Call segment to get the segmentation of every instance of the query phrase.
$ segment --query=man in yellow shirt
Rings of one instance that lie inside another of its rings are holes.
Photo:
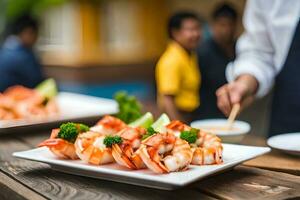
[[[195,14],[187,12],[181,12],[172,16],[169,21],[168,28],[169,36],[171,40],[166,50],[158,61],[156,68],[156,80],[158,92],[158,103],[161,109],[169,115],[173,119],[179,119],[188,122],[191,118],[191,113],[197,109],[200,104],[199,92],[200,82],[200,72],[199,72],[195,50],[199,42],[201,35],[201,24],[199,19]]]

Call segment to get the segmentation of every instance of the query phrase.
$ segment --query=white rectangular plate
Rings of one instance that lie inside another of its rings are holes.
[[[53,169],[67,173],[84,176],[119,182],[142,186],[155,188],[169,190],[179,188],[198,180],[233,167],[236,165],[260,155],[264,154],[270,151],[270,148],[228,144],[224,144],[224,151],[223,153],[224,163],[219,165],[215,165],[199,166],[191,165],[188,170],[181,172],[175,172],[167,174],[156,174],[147,169],[141,170],[130,170],[117,164],[113,164],[98,166],[87,164],[79,160],[64,160],[56,158],[46,147],[37,148],[31,150],[13,153],[13,156],[20,158],[46,163],[50,165]]]
[[[58,115],[53,117],[41,120],[35,120],[37,119],[31,120],[26,119],[18,120],[0,120],[0,130],[3,129],[19,127],[23,126],[36,125],[46,124],[52,122],[56,122],[74,119],[77,119],[90,117],[101,116],[107,114],[115,114],[118,110],[117,104],[114,100],[89,96],[80,94],[64,92],[60,92],[56,98],[60,111]]]

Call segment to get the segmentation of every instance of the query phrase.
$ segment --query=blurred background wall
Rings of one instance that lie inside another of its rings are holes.
[[[181,10],[192,10],[204,18],[209,24],[211,13],[216,6],[224,1],[218,0],[188,0],[184,1],[176,0],[92,0],[66,0],[58,6],[51,6],[41,14],[42,28],[40,39],[38,47],[40,53],[48,74],[55,77],[59,80],[65,82],[66,89],[71,89],[78,90],[78,81],[82,83],[106,83],[115,82],[119,82],[128,86],[127,90],[132,90],[136,89],[134,93],[140,95],[144,99],[154,99],[155,94],[154,79],[154,67],[157,60],[163,51],[168,41],[166,30],[167,21],[170,15],[175,12]],[[242,30],[241,18],[245,2],[244,0],[232,0],[227,2],[233,3],[240,15],[239,24],[239,34]],[[206,24],[205,35],[209,35],[209,28]],[[112,93],[108,91],[103,96],[108,96]],[[94,84],[93,92],[98,87]],[[87,91],[93,86],[89,86],[88,89],[82,89]],[[147,92],[135,92],[137,91],[149,91]],[[109,88],[107,84],[105,88]]]
[[[59,65],[83,67],[93,65],[142,63],[156,60],[162,52],[167,42],[166,25],[169,16],[173,13],[180,10],[192,10],[205,18],[209,23],[211,13],[217,4],[223,2],[220,0],[188,0],[184,1],[176,0],[153,0],[149,1],[145,0],[141,1],[137,0],[104,0],[100,1],[86,0],[70,0],[60,5],[46,10],[42,15],[43,26],[39,49],[41,50],[44,62],[49,65]],[[242,16],[245,1],[244,0],[230,0]],[[242,33],[242,24],[239,20],[239,33]]]
[[[42,59],[43,64],[47,67],[47,71],[53,76],[60,78],[60,73],[55,74],[55,68],[59,67],[80,68],[100,67],[113,69],[117,67],[125,66],[124,71],[128,74],[130,79],[134,79],[129,72],[142,69],[141,77],[153,75],[153,68],[156,61],[163,51],[167,43],[166,24],[169,16],[173,13],[180,10],[191,10],[202,16],[209,24],[211,12],[217,4],[224,1],[218,0],[187,0],[183,1],[177,0],[80,0],[2,0],[2,5],[8,4],[6,9],[9,17],[20,13],[28,7],[35,7],[31,10],[39,16],[41,23],[41,28],[39,40],[37,47]],[[104,73],[94,77],[87,76],[86,71],[79,75],[63,76],[64,79],[72,78],[88,81],[98,81],[104,79],[106,81],[111,78]],[[244,0],[231,0],[230,2],[235,6],[241,17],[245,2]],[[1,16],[0,25],[0,30],[4,28],[5,17]],[[242,33],[242,24],[239,20],[239,33]],[[133,67],[126,68],[129,64]],[[117,73],[115,78],[120,78]],[[5,5],[1,8],[5,11]],[[209,29],[205,31],[209,33]]]
[[[19,14],[28,9],[40,18],[41,26],[40,34],[37,49],[41,57],[45,72],[48,76],[53,77],[59,82],[59,86],[63,90],[111,98],[116,90],[126,90],[130,93],[136,95],[148,105],[155,108],[155,98],[154,69],[157,60],[163,51],[168,41],[166,31],[166,24],[169,16],[176,11],[185,10],[191,10],[203,17],[206,22],[204,31],[207,38],[210,34],[209,27],[211,13],[216,6],[225,1],[219,0],[90,0],[0,0],[0,30],[3,34],[5,21],[14,16]],[[254,132],[261,135],[265,134],[268,117],[269,97],[266,97],[247,109],[240,118],[252,123]],[[241,20],[246,0],[228,0],[239,12],[238,34],[242,34],[243,28]]]

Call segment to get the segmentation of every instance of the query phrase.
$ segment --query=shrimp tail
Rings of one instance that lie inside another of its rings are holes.
[[[51,138],[49,139],[48,139],[42,142],[37,146],[40,147],[44,147],[42,146],[51,147],[56,147],[60,145],[62,145],[62,143],[61,139]]]
[[[117,163],[121,165],[125,166],[131,169],[137,169],[137,168],[133,162],[129,159],[117,144],[114,144],[112,147],[112,154]]]
[[[149,154],[148,153],[147,149],[145,145],[142,145],[138,151],[137,153],[139,154],[141,158],[148,168],[157,173],[166,173],[169,171],[164,167],[163,167],[157,163],[153,160],[151,158]]]
[[[62,139],[58,138],[51,138],[49,139],[48,139],[39,144],[38,147],[42,147],[44,146],[48,147],[51,152],[57,156],[64,159],[78,159],[78,157],[76,154],[74,144],[68,142]]]

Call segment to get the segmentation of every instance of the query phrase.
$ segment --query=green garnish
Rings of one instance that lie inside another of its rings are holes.
[[[83,124],[78,124],[70,122],[66,123],[62,124],[61,123],[60,130],[57,137],[68,141],[72,143],[74,143],[79,133],[85,132],[89,130],[89,127]]]
[[[153,123],[153,115],[149,112],[146,113],[142,116],[136,120],[128,124],[129,126],[134,128],[139,127],[147,128],[151,126]]]
[[[36,86],[35,90],[39,92],[44,98],[48,100],[51,99],[57,95],[58,91],[56,83],[54,79],[52,78],[48,78],[50,79],[47,79],[42,82]]]
[[[153,129],[159,132],[164,132],[166,125],[168,125],[170,123],[170,119],[169,118],[167,115],[168,114],[163,113],[151,126],[151,127],[155,128]]]
[[[147,133],[142,136],[142,140],[143,140],[159,132],[155,131],[153,127],[149,127],[148,129],[147,127]]]
[[[111,135],[105,137],[103,142],[106,147],[112,147],[113,144],[118,144],[122,143],[122,138],[119,136],[109,136]]]
[[[89,131],[89,127],[87,125],[83,124],[77,124],[78,126],[78,131],[81,132],[85,132]]]
[[[126,123],[130,123],[142,116],[141,109],[141,105],[136,98],[137,97],[131,96],[130,96],[125,92],[117,92],[114,97],[118,104],[119,111],[116,115],[116,117],[120,119]]]
[[[195,143],[197,139],[197,135],[199,131],[199,129],[192,128],[191,130],[187,131],[182,131],[180,135],[180,138],[187,141],[189,143]]]

